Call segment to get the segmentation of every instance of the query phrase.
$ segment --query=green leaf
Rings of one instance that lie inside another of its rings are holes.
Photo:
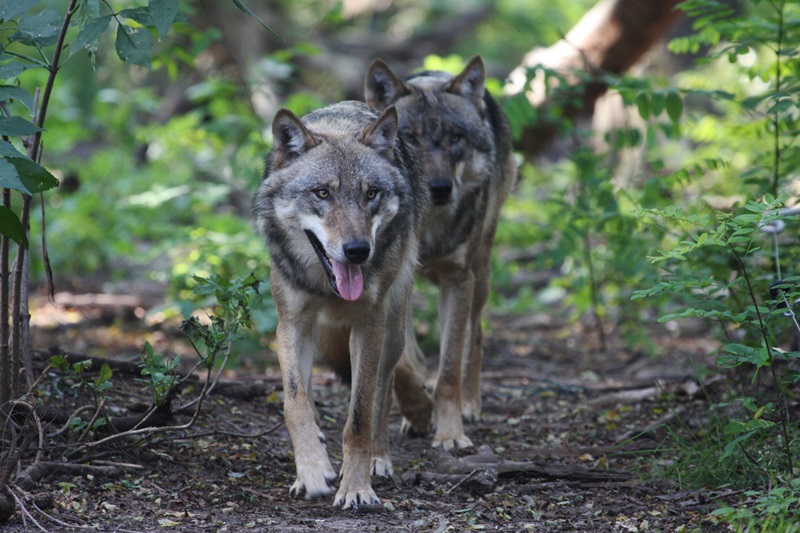
[[[0,117],[0,135],[9,136],[18,136],[31,135],[43,130],[30,122],[18,116],[13,116],[11,117]]]
[[[650,96],[651,101],[651,105],[650,110],[652,115],[656,116],[661,114],[664,108],[664,95],[660,92],[655,92]]]
[[[40,165],[27,158],[13,157],[9,157],[4,160],[13,165],[16,170],[19,179],[29,194],[39,193],[57,187],[59,183],[58,179]],[[4,179],[2,171],[0,171],[0,182]],[[19,187],[7,187],[21,190]]]
[[[113,373],[109,365],[104,363],[101,367],[99,374],[96,377],[94,381],[95,385],[100,385],[109,381],[112,377]]]
[[[149,0],[148,5],[151,15],[159,36],[159,39],[163,39],[172,25],[178,12],[179,0]]]
[[[16,213],[8,207],[0,206],[0,234],[11,239],[19,245],[27,249],[28,243],[26,233],[20,220]]]
[[[113,14],[96,18],[81,27],[80,31],[72,44],[71,56],[87,47],[93,47],[99,38],[106,30],[110,21],[113,17]]]
[[[98,18],[100,15],[100,0],[84,0],[79,7],[79,20],[84,24],[88,21],[92,19]]]
[[[264,28],[277,37],[282,40],[284,39],[264,23],[265,22],[254,13],[240,0],[233,0],[234,5],[242,11],[250,16],[259,22]]]
[[[62,15],[57,11],[50,9],[45,9],[38,14],[20,19],[17,31],[11,38],[12,41],[18,41],[29,46],[42,47],[51,46],[57,42],[62,20]]]
[[[644,93],[639,93],[636,98],[635,102],[637,106],[640,115],[643,120],[648,120],[650,116],[650,106],[649,108],[650,100],[648,94]]]
[[[17,76],[23,72],[32,68],[41,68],[39,67],[27,65],[17,61],[10,61],[0,66],[0,79],[5,80],[13,78]]]
[[[151,70],[151,56],[154,39],[150,31],[145,28],[133,28],[120,24],[118,27],[116,39],[116,50],[119,57],[125,62],[130,64],[143,66]]]
[[[53,367],[57,369],[63,370],[65,371],[69,369],[69,363],[67,359],[64,355],[56,355],[49,358],[49,364]]]
[[[791,100],[787,98],[776,101],[773,105],[771,105],[767,111],[768,114],[779,114],[784,113],[796,105]]]
[[[29,10],[38,3],[39,0],[6,0],[0,3],[0,20],[5,21],[17,18]]]
[[[4,85],[0,87],[0,102],[5,102],[11,100],[16,100],[22,103],[30,112],[34,112],[33,105],[33,100],[30,94],[23,88],[15,86]]]
[[[155,25],[149,8],[143,7],[139,8],[129,9],[125,9],[119,12],[119,16],[133,20],[139,24],[146,27],[151,27]]]
[[[0,156],[7,157],[16,157],[27,158],[27,155],[23,154],[16,149],[10,142],[4,140],[0,140]]]
[[[667,114],[672,122],[677,122],[680,120],[683,110],[683,101],[679,94],[675,92],[670,92],[666,97],[666,102],[665,102]]]
[[[20,179],[19,174],[16,167],[10,162],[9,158],[0,159],[0,188],[4,188],[16,190],[29,195],[33,194]]]

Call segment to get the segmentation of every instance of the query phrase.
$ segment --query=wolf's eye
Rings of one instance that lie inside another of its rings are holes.
[[[463,135],[459,133],[451,133],[450,138],[451,143],[454,144],[458,144],[463,139]]]
[[[366,196],[368,200],[374,200],[378,195],[380,191],[376,188],[371,188],[367,190]]]
[[[316,196],[320,199],[324,199],[323,200],[328,198],[330,193],[329,193],[328,189],[320,187],[321,188],[318,188],[313,191]]]

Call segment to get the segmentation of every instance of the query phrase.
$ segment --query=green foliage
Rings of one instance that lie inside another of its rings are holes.
[[[661,279],[634,294],[635,299],[670,296],[674,311],[662,315],[662,322],[690,318],[720,325],[723,341],[717,357],[718,372],[749,377],[749,381],[731,389],[727,398],[708,398],[713,410],[703,432],[688,438],[674,434],[680,456],[667,473],[695,486],[734,486],[751,488],[743,505],[718,510],[712,515],[741,531],[796,531],[796,512],[789,503],[795,498],[798,424],[790,418],[788,386],[797,379],[787,370],[800,358],[800,352],[785,349],[789,337],[800,333],[792,305],[800,296],[796,239],[791,246],[763,232],[780,218],[782,223],[793,224],[779,209],[785,200],[797,201],[791,184],[800,166],[800,157],[793,148],[798,137],[798,64],[800,7],[796,2],[754,1],[738,16],[725,4],[711,0],[689,0],[680,6],[694,17],[696,33],[671,42],[672,51],[694,52],[711,47],[701,72],[683,75],[683,96],[695,105],[681,110],[681,127],[693,149],[676,175],[712,201],[710,192],[730,200],[725,210],[692,204],[639,210],[638,214],[665,232],[665,239],[650,259],[662,271]],[[718,79],[739,80],[720,88],[713,85]],[[646,104],[638,109],[643,117],[650,110]],[[781,273],[781,264],[790,269],[787,276]],[[693,434],[686,426],[681,434]]]
[[[111,388],[112,384],[110,380],[112,376],[113,372],[107,364],[103,364],[95,377],[89,380],[84,377],[85,372],[91,371],[93,364],[91,360],[82,361],[70,364],[66,357],[62,355],[58,355],[50,358],[50,363],[51,367],[67,372],[71,376],[77,380],[72,387],[85,387],[96,393],[102,393]]]
[[[800,478],[793,478],[778,486],[765,491],[749,490],[744,493],[750,504],[745,506],[738,505],[734,507],[725,506],[712,512],[711,517],[732,525],[735,531],[789,533],[795,533],[800,531],[800,515],[797,508],[797,502],[800,497]]]
[[[528,71],[528,79],[542,82],[549,98],[547,107],[536,112],[521,94],[504,102],[515,136],[527,125],[542,120],[552,123],[572,147],[568,161],[538,169],[524,168],[523,189],[533,182],[533,191],[525,189],[522,198],[511,198],[504,210],[506,220],[499,225],[497,242],[502,246],[549,239],[548,250],[538,258],[538,266],[559,271],[559,275],[539,297],[543,301],[556,297],[571,306],[575,319],[587,313],[592,315],[601,346],[605,345],[604,331],[611,325],[632,345],[649,348],[650,342],[642,333],[641,322],[645,310],[642,303],[630,300],[633,290],[651,282],[654,275],[647,262],[647,250],[659,245],[667,229],[648,227],[640,214],[641,209],[667,207],[675,194],[682,194],[683,175],[664,176],[660,150],[664,139],[679,139],[684,104],[680,91],[674,88],[660,87],[648,80],[605,76],[604,80],[626,105],[636,107],[644,124],[607,130],[602,139],[581,134],[565,115],[570,106],[580,105],[585,83],[596,83],[596,79],[584,73],[578,86],[569,83],[562,73],[537,67]],[[615,162],[630,153],[642,154],[649,168],[656,171],[650,178],[636,177],[638,187],[622,187]],[[523,232],[517,237],[510,236],[512,232]],[[495,281],[505,276],[496,272]]]
[[[800,80],[798,76],[800,7],[796,2],[776,1],[753,1],[741,15],[733,16],[729,7],[717,2],[694,0],[681,5],[687,12],[698,16],[695,22],[696,34],[673,41],[671,48],[677,51],[696,50],[703,46],[713,46],[705,61],[711,62],[702,74],[686,76],[688,93],[700,97],[712,97],[725,115],[707,114],[688,131],[693,139],[726,138],[727,152],[735,166],[741,166],[741,176],[753,189],[754,197],[767,192],[777,197],[787,177],[794,175],[800,170],[800,155],[794,148],[800,122],[796,111],[800,105]],[[713,80],[722,77],[740,76],[741,82],[711,91]]]
[[[108,394],[113,385],[111,379],[114,373],[107,364],[103,364],[93,377],[87,379],[87,373],[92,371],[93,363],[90,359],[74,363],[70,363],[64,355],[57,355],[50,358],[49,363],[51,367],[67,373],[73,381],[72,388],[78,388],[90,391],[94,400],[94,412],[98,413],[107,398]],[[94,430],[106,424],[106,417],[96,416],[88,421],[76,415],[68,424],[71,429],[77,432],[83,432],[87,430]]]
[[[141,120],[157,110],[162,98],[158,85],[167,88],[183,63],[189,65],[220,37],[218,30],[197,31],[177,23],[187,21],[176,0],[135,2],[120,6],[90,0],[79,1],[64,47],[68,68],[59,70],[60,83],[54,85],[48,120],[48,166],[79,184],[78,192],[60,191],[43,198],[47,208],[48,255],[55,273],[110,271],[112,280],[130,277],[131,269],[152,268],[155,280],[164,280],[187,316],[199,299],[188,291],[192,274],[209,275],[215,271],[232,278],[256,269],[264,248],[244,218],[230,211],[230,196],[248,197],[239,203],[243,212],[249,211],[249,192],[260,179],[266,146],[260,130],[263,125],[253,113],[243,87],[213,73],[187,89],[192,110],[161,125]],[[9,12],[2,24],[14,30],[21,24],[23,37],[10,38],[0,57],[0,76],[8,75],[0,89],[0,105],[19,116],[3,117],[2,131],[20,138],[0,142],[0,185],[31,194],[58,184],[55,178],[21,151],[22,138],[40,130],[22,117],[34,113],[32,92],[48,82],[48,62],[55,50],[50,43],[55,12],[38,9],[44,2],[28,2]],[[27,246],[27,235],[20,221],[19,206],[0,206],[0,229],[16,242]],[[136,74],[134,83],[116,59],[164,73]],[[31,232],[40,232],[44,223],[38,209],[31,214]],[[26,29],[48,22],[39,41],[27,36]],[[34,277],[44,272],[40,261],[32,261]],[[203,228],[202,235],[185,231],[186,226]],[[146,149],[147,165],[142,165],[142,149]],[[164,270],[164,257],[175,263]]]
[[[686,308],[661,316],[661,321],[689,318],[700,318],[722,324],[727,335],[743,340],[724,344],[717,361],[721,369],[741,367],[751,374],[751,383],[754,387],[762,370],[769,370],[777,403],[757,398],[755,390],[738,398],[737,402],[744,408],[743,417],[717,418],[718,430],[713,438],[719,442],[718,460],[695,468],[717,478],[720,463],[724,463],[748,450],[747,460],[733,469],[742,472],[754,469],[759,473],[791,470],[795,453],[787,443],[798,428],[788,418],[785,378],[776,363],[800,359],[800,352],[787,351],[777,347],[779,328],[787,323],[783,298],[794,302],[800,295],[800,276],[787,277],[778,287],[783,294],[770,295],[770,279],[769,275],[755,276],[760,252],[759,241],[764,239],[759,227],[773,219],[780,201],[768,197],[762,202],[748,202],[739,212],[696,215],[684,215],[679,209],[650,210],[649,215],[662,217],[670,228],[686,227],[686,236],[669,249],[660,251],[650,259],[665,270],[664,278],[647,289],[637,291],[633,298],[646,298],[667,292],[688,295]],[[716,409],[728,407],[729,401],[713,404]],[[782,456],[772,453],[773,448],[783,452]]]
[[[73,54],[85,49],[94,57],[99,39],[113,18],[117,23],[116,49],[120,59],[129,64],[149,66],[154,40],[151,30],[161,39],[177,19],[178,0],[153,0],[145,7],[100,15],[101,6],[98,0],[74,1],[66,14],[48,8],[38,9],[39,2],[33,0],[5,6],[0,14],[0,34],[5,38],[0,43],[0,77],[5,81],[0,90],[0,133],[4,138],[0,152],[0,188],[15,190],[27,195],[43,192],[58,186],[58,180],[39,163],[39,142],[55,74],[61,66],[59,62],[63,51],[68,50]],[[33,69],[43,69],[49,72],[49,78],[42,97],[44,101],[34,100],[31,92],[18,83]],[[11,214],[10,206],[4,206],[3,217],[7,222],[0,227],[0,234],[7,236],[22,246],[27,246],[27,238],[20,236],[21,222]],[[70,21],[77,12],[78,31],[70,44],[66,40]],[[27,146],[27,153],[20,152],[15,146]]]
[[[233,340],[237,338],[238,329],[251,327],[251,312],[249,303],[252,296],[258,294],[258,288],[261,282],[251,275],[240,279],[228,279],[216,274],[208,278],[194,277],[197,284],[194,290],[198,295],[213,296],[216,302],[217,312],[208,316],[210,323],[203,323],[196,317],[191,317],[183,322],[181,328],[189,339],[202,364],[210,369],[214,366],[220,352],[227,350],[229,356]]]
[[[150,390],[153,396],[153,406],[162,406],[168,399],[173,387],[177,384],[179,377],[175,372],[180,362],[180,355],[170,359],[161,354],[155,354],[153,349],[149,342],[145,342],[142,355],[140,357],[141,375],[150,377],[146,380],[141,380],[145,383],[145,388]]]

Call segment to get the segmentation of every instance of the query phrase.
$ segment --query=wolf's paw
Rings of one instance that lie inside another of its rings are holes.
[[[419,437],[427,435],[431,431],[432,427],[430,417],[426,418],[428,420],[421,423],[417,422],[416,424],[411,420],[403,416],[401,423],[401,432],[411,437]]]
[[[381,457],[373,457],[371,461],[371,475],[376,476],[391,477],[393,473],[393,468],[391,458],[389,455]]]
[[[481,417],[481,404],[480,400],[476,401],[463,402],[461,412],[463,420],[469,423],[475,423],[480,421]]]
[[[472,442],[466,435],[462,434],[454,437],[442,437],[438,435],[434,438],[432,445],[433,448],[441,448],[446,451],[456,448],[467,448],[473,446]]]
[[[332,485],[338,477],[329,464],[316,467],[302,466],[298,464],[298,474],[296,479],[290,489],[290,495],[296,498],[305,497],[305,499],[321,499],[331,494],[334,490]]]
[[[345,510],[349,509],[358,510],[365,507],[379,506],[381,502],[371,487],[366,487],[359,490],[347,490],[342,486],[337,493],[333,505]]]
[[[403,417],[401,429],[404,434],[417,435],[425,435],[431,431],[434,406],[432,398],[424,389],[414,389],[414,394],[406,392],[403,396],[397,395],[400,412]]]

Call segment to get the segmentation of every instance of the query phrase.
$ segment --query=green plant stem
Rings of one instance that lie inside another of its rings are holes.
[[[589,286],[592,309],[592,313],[595,320],[601,352],[606,353],[607,347],[603,321],[599,311],[600,306],[598,293],[599,292],[593,260],[589,229],[588,228],[583,237],[584,249],[584,259],[587,265],[589,280]]]
[[[783,448],[786,455],[788,470],[790,474],[794,471],[792,454],[790,444],[789,427],[790,423],[788,411],[788,402],[782,382],[779,378],[774,359],[773,351],[767,333],[766,325],[760,312],[753,287],[746,266],[734,246],[730,245],[729,246],[740,267],[745,279],[750,297],[754,307],[759,323],[759,327],[767,353],[770,369],[780,404],[779,414],[780,412],[781,427],[784,439]]]
[[[48,67],[49,74],[42,97],[37,119],[37,126],[43,128],[50,98],[54,85],[56,76],[60,67],[59,62],[63,51],[64,43],[69,26],[77,4],[78,0],[71,0],[66,12],[58,38],[53,58],[51,63]],[[38,162],[40,159],[39,149],[42,131],[37,131],[34,136],[34,141],[31,154],[30,155],[32,160]]]
[[[27,352],[29,345],[27,324],[30,318],[27,309],[27,301],[28,265],[26,249],[20,245],[15,263],[14,281],[11,320],[11,352],[9,374],[11,382],[10,392],[11,396],[16,396],[18,392],[19,373],[21,366],[21,360],[24,356],[26,368],[30,368],[29,353],[21,354],[24,346]],[[34,107],[37,111],[33,122],[40,128],[33,136],[27,147],[30,159],[36,162],[41,162],[41,137],[49,102],[59,68],[59,64],[67,32],[78,0],[71,0],[62,24],[52,61],[48,68],[49,74],[41,99],[35,98],[39,102]],[[29,236],[30,228],[30,213],[32,197],[23,193],[23,202],[20,218],[25,233]],[[23,297],[27,300],[22,302]]]
[[[9,56],[18,58],[29,62],[42,67],[47,68],[48,66],[47,62],[39,60],[23,54],[5,49],[4,53]]]
[[[785,0],[781,0],[776,7],[778,18],[778,32],[775,51],[776,59],[776,83],[775,94],[779,96],[782,82],[782,64],[781,60],[782,48],[782,44],[784,36],[784,10]],[[780,112],[776,110],[772,119],[774,132],[774,156],[773,173],[772,194],[777,197],[778,193],[780,177],[781,150],[780,137]]]

